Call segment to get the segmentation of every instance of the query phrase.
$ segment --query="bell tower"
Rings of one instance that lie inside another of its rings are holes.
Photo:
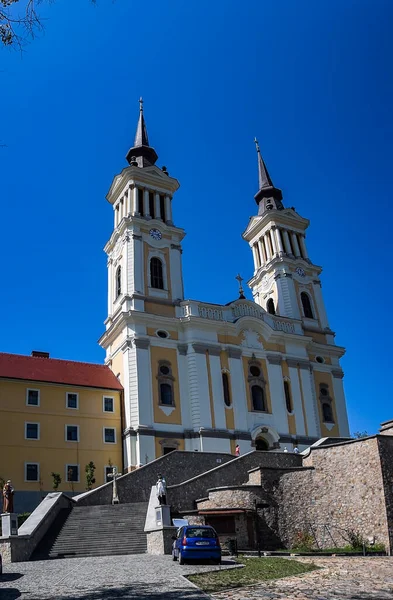
[[[304,321],[308,326],[330,332],[321,291],[320,275],[322,268],[312,263],[308,255],[305,239],[309,221],[298,214],[294,207],[286,208],[283,203],[282,191],[274,186],[260,151],[258,141],[255,140],[257,153],[259,184],[259,189],[255,197],[258,210],[257,216],[252,217],[243,236],[249,243],[252,250],[254,263],[254,273],[249,283],[255,302],[269,313]]]

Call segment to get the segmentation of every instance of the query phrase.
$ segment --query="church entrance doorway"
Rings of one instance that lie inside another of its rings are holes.
[[[258,436],[255,441],[255,446],[256,450],[261,451],[267,451],[269,450],[269,446],[266,440],[262,437]]]

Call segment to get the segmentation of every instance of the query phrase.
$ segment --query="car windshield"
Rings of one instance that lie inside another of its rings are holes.
[[[214,530],[209,528],[190,528],[187,530],[186,537],[189,538],[193,538],[197,537],[206,538],[215,538],[216,536]]]

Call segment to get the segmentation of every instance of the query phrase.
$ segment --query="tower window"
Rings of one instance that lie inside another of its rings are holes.
[[[159,401],[159,405],[170,406],[174,406],[174,392],[173,387],[174,377],[173,379],[171,364],[166,361],[160,361],[158,368],[158,373],[157,377],[158,381]]]
[[[163,268],[162,262],[159,258],[153,257],[150,262],[150,271],[151,287],[158,289],[164,289]]]
[[[260,377],[261,373],[261,371],[259,367],[254,365],[251,365],[249,368],[250,374],[254,377]]]
[[[284,381],[284,389],[287,412],[292,413],[293,409],[292,402],[290,387],[290,385],[288,381]]]
[[[275,309],[274,301],[271,297],[270,299],[268,299],[266,306],[267,312],[273,315],[275,315],[276,314]]]
[[[226,406],[229,407],[231,406],[231,402],[230,391],[228,374],[226,373],[222,373],[222,379],[223,389],[224,401]]]
[[[117,270],[116,271],[116,292],[115,296],[116,298],[120,295],[122,291],[121,278],[121,266],[118,266]]]
[[[149,192],[149,212],[151,217],[155,219],[154,194],[153,192]]]
[[[160,217],[165,223],[165,197],[164,195],[160,195]]]
[[[138,187],[137,204],[137,213],[139,213],[142,217],[144,214],[144,193],[143,189],[139,188]]]
[[[265,396],[263,388],[259,385],[252,385],[251,387],[252,403],[252,407],[254,411],[261,411],[266,412],[266,407]]]
[[[333,414],[332,408],[330,403],[326,402],[322,404],[323,420],[324,422],[329,423],[334,423]]]
[[[301,295],[301,299],[303,310],[304,317],[313,319],[314,317],[311,304],[310,298],[309,296],[306,292],[302,292]]]

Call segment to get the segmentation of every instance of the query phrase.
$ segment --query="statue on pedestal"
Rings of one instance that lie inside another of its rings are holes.
[[[14,511],[14,488],[12,487],[11,480],[8,480],[5,484],[3,488],[3,513],[13,513]]]
[[[158,480],[156,484],[156,492],[158,499],[160,505],[165,505],[167,504],[166,495],[166,482],[164,478],[159,473],[158,478]]]

